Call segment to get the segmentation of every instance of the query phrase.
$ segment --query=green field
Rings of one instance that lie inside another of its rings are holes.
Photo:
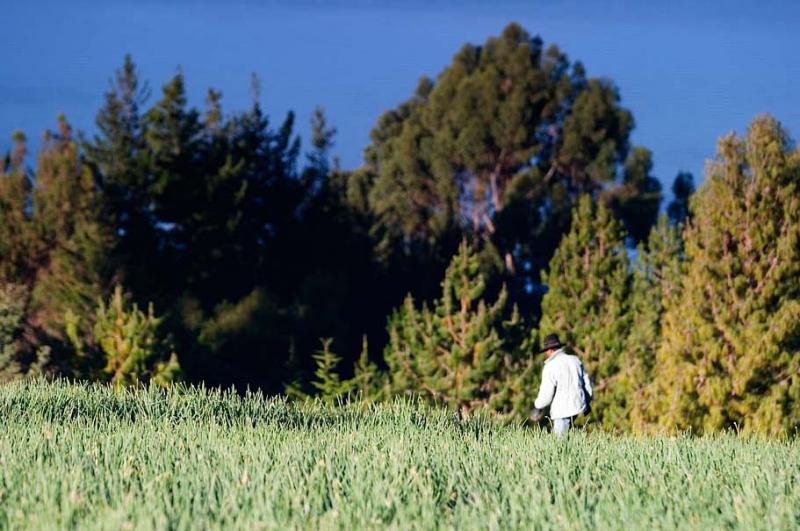
[[[412,405],[327,407],[317,404],[298,406],[256,395],[241,398],[234,394],[187,389],[116,392],[108,388],[34,382],[0,387],[0,528],[101,528],[105,529],[272,528],[527,528],[687,528],[789,529],[800,526],[800,443],[768,442],[732,437],[638,439],[579,433],[561,441],[540,430],[498,426],[482,419],[458,420],[450,414]]]

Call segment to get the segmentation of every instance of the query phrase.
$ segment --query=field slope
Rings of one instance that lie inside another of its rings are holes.
[[[331,409],[318,405],[297,406],[255,395],[245,396],[194,389],[156,390],[117,393],[106,387],[35,381],[0,386],[0,528],[162,529],[215,528],[460,528],[547,528],[570,529],[607,528],[709,528],[786,529],[800,526],[800,443],[745,440],[731,435],[705,438],[637,439],[578,433],[563,441],[537,430],[498,426],[481,420],[458,421],[449,414],[403,403],[367,408],[355,404]]]

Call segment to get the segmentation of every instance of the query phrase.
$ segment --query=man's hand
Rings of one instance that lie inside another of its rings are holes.
[[[530,414],[530,418],[532,421],[537,422],[542,418],[543,414],[543,410],[534,407],[531,412]]]

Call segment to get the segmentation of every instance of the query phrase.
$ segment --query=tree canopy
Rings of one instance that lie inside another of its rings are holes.
[[[573,62],[555,45],[545,46],[541,38],[531,36],[518,25],[510,24],[499,37],[490,38],[481,46],[465,45],[435,81],[424,77],[412,98],[380,118],[366,151],[364,171],[368,184],[368,206],[374,219],[372,228],[381,254],[428,261],[426,267],[441,267],[455,250],[459,235],[465,235],[488,255],[485,260],[505,273],[513,300],[530,309],[531,285],[539,282],[538,273],[546,265],[569,224],[570,214],[580,195],[589,194],[612,204],[636,241],[645,238],[656,217],[661,197],[660,184],[650,173],[652,166],[650,152],[641,146],[631,150],[629,138],[634,122],[631,112],[621,106],[617,88],[608,80],[588,77],[581,62]]]
[[[263,109],[258,78],[251,79],[252,102],[243,110],[227,111],[222,93],[208,88],[204,106],[190,103],[185,76],[179,71],[154,92],[128,56],[110,82],[91,135],[75,132],[63,114],[45,135],[31,168],[26,136],[17,130],[0,165],[0,381],[37,374],[101,380],[124,386],[182,380],[334,401],[348,396],[370,401],[412,395],[469,416],[478,411],[519,422],[528,419],[542,366],[538,341],[556,331],[582,359],[597,386],[593,412],[584,425],[617,431],[712,431],[730,428],[781,437],[798,429],[800,327],[800,155],[788,133],[773,117],[756,117],[745,136],[727,135],[697,192],[692,174],[681,172],[673,181],[671,202],[661,211],[663,191],[649,149],[631,144],[634,121],[612,80],[590,77],[582,64],[513,23],[498,36],[462,47],[435,79],[421,78],[412,97],[377,118],[360,168],[342,169],[335,155],[336,131],[322,108],[314,108],[304,146],[292,111],[276,122]]]

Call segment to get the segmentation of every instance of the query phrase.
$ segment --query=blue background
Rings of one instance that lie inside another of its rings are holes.
[[[35,148],[44,129],[54,126],[56,113],[63,110],[74,126],[89,132],[111,75],[130,51],[157,98],[161,86],[180,67],[186,75],[191,104],[202,105],[209,85],[222,90],[225,111],[240,110],[250,105],[249,75],[255,71],[262,79],[262,99],[275,124],[290,109],[297,111],[299,131],[306,135],[311,109],[321,104],[338,131],[335,150],[346,169],[358,166],[371,129],[380,114],[410,96],[420,75],[437,75],[464,42],[481,43],[513,20],[585,64],[590,76],[611,77],[619,87],[624,105],[633,111],[637,124],[632,141],[654,150],[655,174],[668,186],[679,170],[690,170],[700,179],[705,160],[713,156],[717,138],[730,130],[742,132],[752,117],[761,112],[773,113],[796,135],[800,135],[800,108],[797,97],[800,75],[799,2],[753,1],[706,2],[621,0],[609,2],[546,1],[366,1],[348,0],[287,2],[79,0],[71,2],[4,1],[0,48],[0,149],[8,149],[12,129],[24,129]]]

